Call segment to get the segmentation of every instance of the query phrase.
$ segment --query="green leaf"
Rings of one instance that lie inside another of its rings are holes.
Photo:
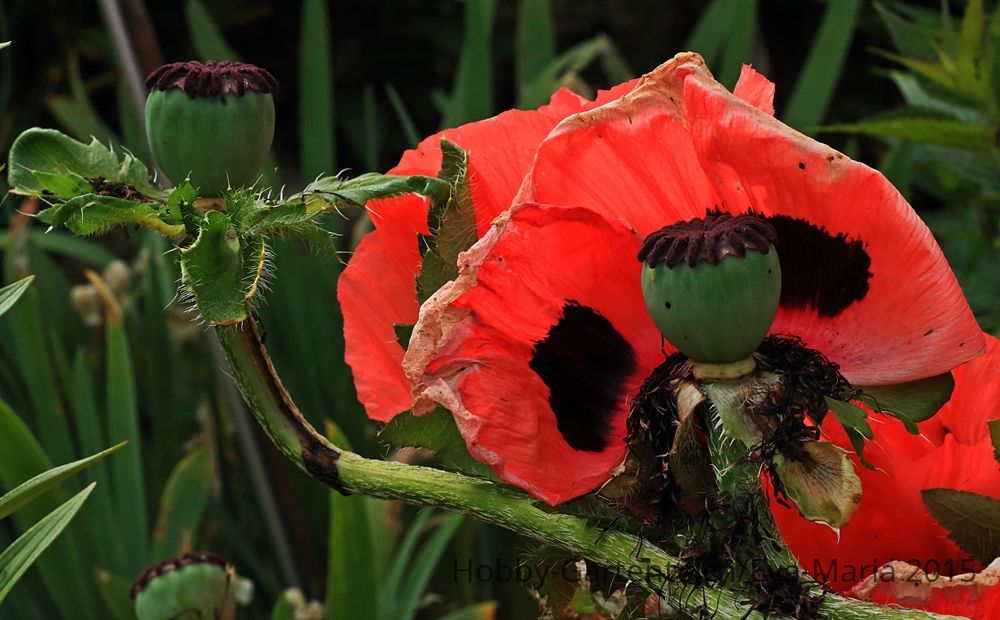
[[[401,590],[397,595],[395,602],[397,615],[391,616],[399,620],[413,620],[425,595],[430,580],[442,556],[464,520],[463,515],[448,515],[421,547],[414,560],[407,568]]]
[[[17,301],[21,296],[29,287],[34,279],[34,275],[30,275],[0,289],[0,315],[6,313]]]
[[[299,51],[299,109],[301,173],[302,177],[310,179],[322,174],[335,173],[334,104],[331,38],[326,0],[305,0],[302,8]]]
[[[385,82],[384,87],[387,96],[399,122],[407,143],[410,148],[415,148],[419,143],[421,138],[420,134],[417,130],[413,120],[398,92],[392,84]]]
[[[994,454],[997,461],[1000,462],[1000,418],[988,421],[988,426],[994,450]]]
[[[168,224],[161,219],[155,203],[139,202],[91,193],[87,193],[44,211],[45,216],[39,218],[54,227],[65,227],[76,235],[85,236],[101,234],[117,226],[124,226],[132,224],[144,227],[170,238],[180,237],[185,232],[183,224]]]
[[[496,4],[496,0],[468,0],[465,4],[464,35],[453,92],[445,113],[443,123],[444,127],[455,127],[468,122],[487,118],[494,113],[492,39]]]
[[[62,482],[85,468],[109,455],[124,446],[127,442],[121,442],[115,446],[86,458],[50,469],[37,475],[0,497],[0,520],[51,489],[56,487]]]
[[[900,384],[858,387],[862,390],[861,400],[875,411],[887,413],[901,420],[910,432],[916,434],[920,433],[915,424],[929,419],[950,399],[954,386],[954,380],[950,372],[936,376]]]
[[[362,207],[370,200],[390,197],[413,193],[436,199],[447,200],[449,189],[447,184],[436,178],[418,175],[414,176],[384,175],[376,173],[367,173],[351,179],[345,180],[333,176],[321,178],[311,183],[300,193],[289,198],[286,202],[305,202],[308,211],[346,207]]]
[[[930,44],[932,34],[929,30],[914,22],[906,19],[889,9],[882,2],[875,2],[874,7],[886,28],[893,43],[899,52],[908,56],[918,58],[930,58],[933,54],[933,50]]]
[[[128,574],[137,573],[147,562],[149,541],[147,503],[143,461],[144,455],[140,429],[134,370],[128,341],[121,316],[108,312],[105,329],[106,403],[108,422],[108,437],[110,441],[128,441],[129,445],[119,456],[109,462],[117,519],[116,534],[123,542],[121,548],[125,550],[125,562],[122,573]]]
[[[720,74],[720,81],[730,89],[734,87],[742,68],[742,65],[751,61],[752,48],[757,29],[758,0],[731,0],[730,5],[732,25],[723,45],[723,53]]]
[[[867,414],[864,410],[852,403],[835,399],[829,397],[825,397],[825,401],[830,409],[835,415],[845,430],[856,430],[869,440],[873,439],[873,432],[866,420]]]
[[[213,482],[212,454],[205,447],[200,446],[182,459],[177,465],[168,479],[161,497],[157,523],[153,538],[150,561],[157,562],[197,547],[197,533],[204,510],[208,502]]]
[[[263,275],[266,253],[263,241],[258,238],[241,239],[225,214],[211,210],[203,221],[199,235],[195,243],[181,251],[182,282],[193,295],[199,311],[206,321],[213,325],[228,325],[243,321],[248,315],[248,304],[257,292]]]
[[[471,456],[450,412],[441,407],[423,416],[416,416],[409,412],[398,415],[385,425],[379,433],[380,439],[396,447],[415,447],[433,450],[439,462],[447,468],[482,477],[496,479],[495,475],[489,467],[477,461]]]
[[[444,616],[439,620],[494,620],[497,616],[497,602],[487,602],[474,604],[455,611]]]
[[[988,126],[953,120],[934,118],[893,118],[891,119],[863,121],[858,123],[830,125],[823,127],[823,131],[828,132],[868,135],[873,137],[902,139],[927,144],[951,147],[974,151],[989,151],[994,148],[994,132]]]
[[[732,8],[733,0],[712,0],[702,12],[689,37],[683,48],[697,52],[702,55],[709,67],[715,67],[720,51],[732,27]]]
[[[148,168],[141,162],[126,151],[121,157],[94,138],[88,145],[75,140],[56,130],[37,128],[31,128],[19,135],[12,145],[9,156],[9,184],[15,193],[41,196],[46,191],[56,198],[66,200],[78,196],[82,189],[94,190],[90,179],[103,179],[105,183],[121,184],[130,186],[141,195],[152,198],[163,198],[166,194],[150,182]]]
[[[326,601],[327,617],[331,620],[343,618],[365,618],[378,619],[380,603],[379,589],[382,577],[376,569],[374,549],[375,545],[369,512],[369,498],[361,496],[344,496],[332,490],[329,494],[329,547],[327,573],[327,590]],[[327,433],[330,440],[336,445],[350,449],[349,444],[342,433],[330,423]]]
[[[931,514],[948,533],[950,538],[959,546],[985,564],[989,563],[1000,556],[1000,500],[974,493],[943,488],[921,490],[924,502]]]
[[[238,54],[229,46],[211,15],[200,0],[187,0],[185,7],[185,15],[192,42],[201,60],[206,61],[238,60]]]
[[[415,325],[413,324],[394,324],[393,326],[397,341],[402,347],[404,350],[408,348],[409,344]]]
[[[553,11],[550,0],[519,0],[518,7],[515,38],[515,75],[519,96],[519,103],[523,99],[525,90],[534,80],[541,70],[552,62],[556,53],[556,32],[553,20]]]
[[[187,178],[172,190],[167,197],[165,205],[166,216],[173,223],[184,222],[184,215],[183,206],[190,205],[198,198],[197,189]]]
[[[114,620],[136,620],[133,603],[130,596],[131,582],[123,577],[103,570],[98,570],[95,577],[99,594],[106,607],[111,613]]]
[[[442,161],[439,179],[448,183],[450,190],[447,201],[433,201],[428,213],[428,226],[430,234],[422,238],[424,254],[420,272],[416,281],[418,299],[422,303],[444,284],[458,276],[457,260],[460,253],[472,246],[478,238],[470,189],[468,183],[468,154],[460,147],[444,139],[441,143]]]
[[[38,522],[0,554],[0,602],[2,602],[13,586],[28,568],[68,525],[95,487],[93,483]],[[66,593],[52,593],[60,597]]]
[[[600,35],[575,45],[558,56],[537,71],[533,79],[520,89],[518,97],[518,107],[524,109],[534,109],[546,103],[554,92],[559,88],[560,80],[566,73],[582,71],[604,53],[610,47],[606,36]]]
[[[824,18],[814,39],[802,70],[783,114],[784,122],[800,130],[814,127],[821,122],[828,108],[836,86],[839,81],[854,32],[862,0],[836,0],[828,2]]]

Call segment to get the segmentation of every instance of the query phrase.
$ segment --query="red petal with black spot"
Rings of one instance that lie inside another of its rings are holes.
[[[383,421],[411,408],[410,385],[402,371],[403,348],[396,340],[394,324],[414,324],[417,319],[417,304],[414,279],[420,268],[420,255],[417,243],[417,233],[427,233],[427,202],[414,195],[371,202],[368,207],[375,229],[362,240],[339,280],[338,295],[344,318],[346,360],[353,370],[358,396],[372,419]],[[441,166],[440,140],[448,139],[469,152],[469,175],[478,232],[483,235],[493,218],[508,207],[531,164],[538,145],[555,125],[566,117],[618,98],[634,86],[633,81],[599,93],[596,101],[588,101],[566,90],[556,92],[548,104],[535,111],[512,110],[489,119],[442,131],[423,140],[415,149],[407,151],[389,174],[436,176]]]
[[[864,455],[877,469],[873,471],[860,466],[855,458],[855,469],[862,481],[863,497],[857,512],[838,534],[826,526],[802,519],[794,508],[785,508],[772,501],[772,508],[781,533],[804,568],[839,592],[848,592],[857,582],[887,562],[901,560],[927,570],[950,574],[968,573],[983,568],[948,538],[947,533],[930,514],[921,498],[922,489],[945,488],[969,491],[1000,499],[1000,466],[994,458],[987,422],[1000,417],[1000,340],[988,336],[988,353],[954,369],[955,387],[951,400],[932,419],[920,424],[921,436],[911,435],[897,421],[879,414],[870,414],[875,439],[867,444]],[[1000,584],[980,593],[957,587],[950,592],[936,593],[926,601],[889,598],[883,587],[876,590],[875,601],[892,602],[940,613],[955,613],[976,618],[996,618],[1000,611]],[[840,426],[829,416],[823,427],[825,438],[850,451],[852,446]]]
[[[425,304],[404,365],[417,390],[421,409],[440,402],[453,411],[472,454],[492,465],[502,478],[553,504],[589,492],[611,477],[625,456],[624,431],[627,403],[638,385],[668,353],[641,300],[636,248],[640,239],[665,225],[719,211],[737,214],[754,210],[777,228],[784,285],[773,333],[795,335],[839,365],[842,373],[855,385],[892,384],[939,374],[979,354],[984,346],[981,332],[942,254],[925,225],[882,175],[773,119],[769,82],[749,69],[736,89],[750,101],[733,96],[714,80],[697,54],[681,54],[643,78],[632,92],[611,104],[567,118],[543,141],[515,202],[521,203],[465,256],[461,276]],[[552,339],[564,342],[628,343],[633,357],[582,345],[560,355],[553,355]]]

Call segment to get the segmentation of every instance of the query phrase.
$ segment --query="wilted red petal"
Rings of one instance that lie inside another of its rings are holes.
[[[919,425],[922,430],[933,429],[938,415],[947,420],[962,420],[969,440],[977,434],[976,440],[963,442],[958,434],[942,434],[937,444],[926,437],[908,434],[898,421],[881,414],[870,414],[875,440],[866,444],[865,457],[879,470],[873,471],[860,466],[855,458],[855,468],[862,481],[863,497],[858,511],[838,535],[828,527],[802,519],[795,510],[771,504],[781,533],[804,567],[820,580],[827,580],[835,590],[845,591],[887,562],[900,560],[946,574],[966,573],[982,568],[947,537],[947,533],[930,514],[923,502],[920,491],[931,488],[949,488],[979,493],[1000,499],[1000,468],[993,457],[993,449],[986,430],[986,421],[1000,416],[1000,399],[990,397],[1000,386],[1000,345],[991,337],[990,352],[955,370],[956,384],[953,397],[935,417]],[[823,425],[824,437],[849,450],[851,445],[842,427],[829,415]]]
[[[888,181],[879,173],[795,131],[727,91],[713,79],[697,54],[682,54],[643,78],[634,90],[612,105],[574,116],[561,123],[540,146],[535,164],[519,194],[519,199],[556,204],[582,206],[623,219],[643,235],[675,221],[700,216],[715,208],[738,214],[752,210],[767,217],[778,231],[783,280],[781,307],[772,332],[800,336],[810,346],[826,354],[851,382],[862,385],[897,383],[942,373],[982,351],[982,334],[932,234]],[[741,91],[759,105],[766,99],[761,81],[748,72]]]
[[[376,230],[364,238],[338,282],[338,295],[344,314],[346,360],[352,369],[359,398],[372,419],[386,421],[411,407],[409,384],[400,366],[404,351],[397,341],[393,324],[414,324],[418,318],[414,278],[421,266],[416,233],[427,233],[427,203],[415,194],[371,202],[368,209]],[[494,217],[508,207],[531,163],[538,144],[557,123],[567,116],[613,100],[634,87],[634,80],[599,93],[596,101],[591,102],[563,89],[554,94],[550,102],[536,111],[509,111],[492,118],[434,134],[404,154],[400,162],[389,174],[436,176],[441,166],[440,140],[445,138],[463,147],[470,155],[469,175],[478,233],[483,234]]]
[[[643,304],[639,284],[640,264],[634,259],[639,239],[633,232],[589,210],[521,204],[497,220],[494,229],[466,255],[461,276],[423,306],[422,315],[440,313],[436,320],[420,324],[441,331],[416,333],[406,363],[424,394],[450,407],[473,455],[494,467],[500,477],[553,504],[584,494],[608,479],[625,458],[625,394],[632,392],[663,356],[657,333],[646,313],[634,311]],[[423,375],[424,353],[437,355]],[[550,350],[545,343],[558,340],[558,346]]]

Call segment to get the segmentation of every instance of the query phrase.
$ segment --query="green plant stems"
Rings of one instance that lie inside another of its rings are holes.
[[[604,531],[584,518],[547,511],[527,495],[494,482],[435,469],[367,458],[334,447],[305,420],[284,388],[261,341],[253,318],[239,323],[215,328],[238,384],[250,408],[274,444],[288,458],[318,480],[346,494],[353,493],[435,507],[462,513],[578,554],[634,580],[661,597],[662,607],[697,617],[706,607],[721,618],[765,619],[765,614],[747,609],[747,594],[734,588],[679,584],[666,578],[679,561],[661,549],[633,535],[615,530]],[[823,617],[851,620],[876,617],[891,619],[944,618],[920,611],[883,607],[830,595],[822,602]]]

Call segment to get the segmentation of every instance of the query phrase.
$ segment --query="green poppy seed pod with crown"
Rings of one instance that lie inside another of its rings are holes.
[[[149,567],[138,577],[132,587],[131,592],[138,620],[235,620],[235,570],[225,559],[213,553],[202,551],[192,551]]]
[[[146,87],[150,90],[145,107],[146,130],[152,154],[159,168],[176,184],[189,177],[202,196],[219,196],[229,187],[238,188],[253,184],[265,161],[273,139],[275,115],[272,93],[278,89],[277,81],[269,72],[253,65],[229,61],[203,63],[193,61],[167,64],[154,71],[146,80]]]
[[[729,364],[749,359],[769,330],[777,310],[781,286],[780,266],[774,245],[777,239],[774,229],[761,218],[749,215],[715,214],[667,226],[649,235],[642,244],[638,257],[643,263],[641,283],[645,303],[654,322],[667,340],[693,361],[706,364]]]

